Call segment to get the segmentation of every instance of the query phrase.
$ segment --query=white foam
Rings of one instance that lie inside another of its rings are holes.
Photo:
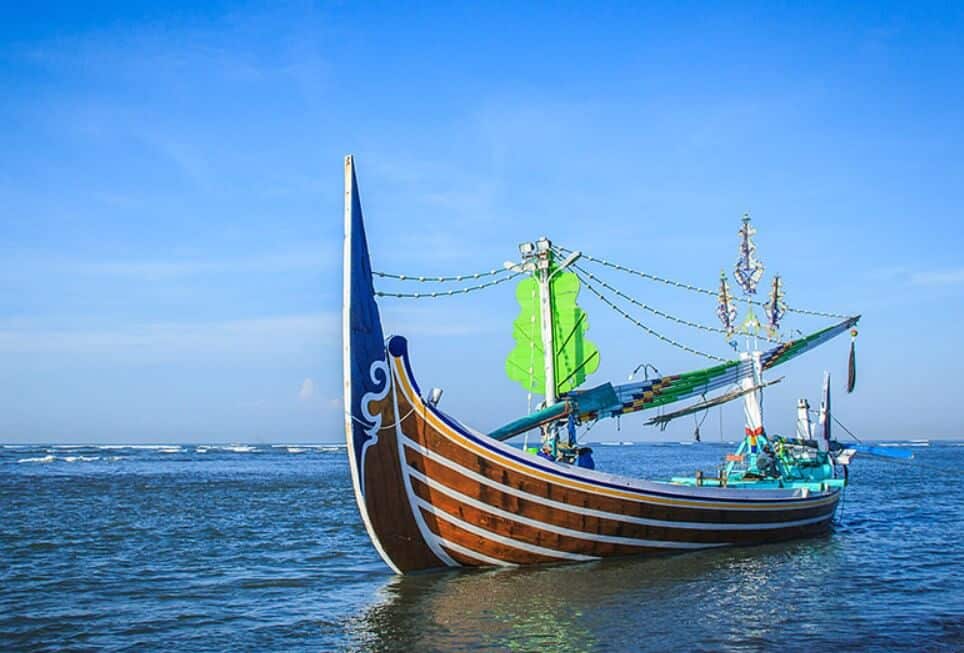
[[[181,449],[181,445],[165,444],[153,444],[147,445],[125,444],[113,444],[111,445],[96,445],[96,448],[110,450],[122,449],[145,450],[160,450]]]
[[[301,453],[303,453],[307,451],[307,449],[303,447],[287,447],[286,449],[288,453],[296,454]]]
[[[223,450],[238,453],[247,453],[255,451],[256,447],[248,445],[233,445],[229,446],[217,447]]]
[[[67,456],[63,458],[64,461],[69,463],[80,462],[89,462],[93,461],[100,460],[100,456]]]
[[[56,460],[55,456],[51,455],[40,457],[34,457],[21,459],[16,462],[20,463],[50,463]]]

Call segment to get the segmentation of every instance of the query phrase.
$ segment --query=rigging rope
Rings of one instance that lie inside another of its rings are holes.
[[[583,253],[581,258],[621,271],[636,275],[646,279],[696,292],[715,296],[716,292],[711,290],[672,280],[637,270],[588,255]],[[560,251],[567,254],[573,252],[567,248],[558,246],[556,247]]]
[[[397,420],[392,424],[375,429],[379,432],[391,430],[402,424],[405,420],[415,412],[415,408],[411,408],[407,414],[401,418]],[[370,428],[372,425],[356,417],[349,412],[345,412],[345,415],[349,417],[364,428]]]
[[[583,253],[581,258],[624,272],[666,285],[712,296],[716,296],[716,291],[668,279],[588,255]],[[788,307],[787,311],[799,314],[834,319],[846,319],[850,316],[835,313],[815,311],[801,308]],[[574,251],[561,246],[555,246],[559,251],[568,254]],[[751,304],[764,307],[764,302],[757,300],[749,300]]]
[[[670,338],[645,325],[624,311],[592,286],[586,279],[577,274],[585,287],[591,291],[598,298],[612,309],[637,326],[652,336],[664,342],[682,350],[708,359],[720,362],[728,362],[727,359],[711,354],[694,349]]]
[[[858,443],[863,444],[863,441],[858,437],[851,431],[832,413],[830,413],[831,419]],[[820,416],[820,411],[814,410],[809,410],[809,414],[816,416]]]
[[[499,278],[489,282],[473,286],[444,291],[435,291],[419,293],[400,293],[376,290],[374,294],[380,297],[407,298],[417,299],[428,298],[434,298],[464,294],[495,286],[510,280],[522,274],[521,272],[514,272],[505,277]]]
[[[384,272],[373,271],[372,275],[382,278],[396,279],[402,281],[411,281],[429,283],[438,283],[455,281],[458,282],[473,279],[477,279],[502,273],[506,273],[510,271],[503,268],[498,268],[488,271],[468,274],[449,276],[439,276],[409,275]]]
[[[572,267],[584,274],[604,287],[623,299],[643,309],[663,318],[692,328],[714,333],[729,335],[729,333],[724,329],[694,322],[669,314],[645,304],[626,294],[613,287],[581,266],[573,264]],[[780,340],[771,338],[764,336],[760,336],[761,339],[774,343],[780,343]]]

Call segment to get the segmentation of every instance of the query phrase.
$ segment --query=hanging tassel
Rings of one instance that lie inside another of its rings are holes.
[[[849,357],[847,393],[852,393],[854,389],[856,380],[856,369],[855,346],[855,340],[858,333],[856,329],[851,329],[851,343]]]

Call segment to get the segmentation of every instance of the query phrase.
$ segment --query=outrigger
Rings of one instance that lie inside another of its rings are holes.
[[[845,468],[855,452],[830,439],[829,381],[826,385],[823,410],[824,438],[816,439],[806,407],[796,438],[771,437],[763,427],[760,400],[767,371],[843,333],[851,332],[851,373],[847,389],[853,390],[853,339],[859,318],[790,308],[784,303],[782,280],[776,276],[767,303],[752,299],[763,273],[752,239],[754,231],[747,216],[740,230],[740,256],[734,273],[747,307],[747,319],[737,327],[735,300],[723,275],[718,292],[676,282],[557,246],[545,238],[519,246],[522,259],[484,273],[441,278],[372,271],[353,159],[345,159],[344,340],[345,424],[352,481],[362,519],[378,553],[397,574],[446,567],[502,566],[589,560],[611,556],[664,554],[704,548],[765,543],[823,534],[830,528],[846,479]],[[485,289],[516,278],[520,312],[514,324],[515,347],[505,363],[508,376],[544,399],[533,411],[485,435],[439,409],[440,389],[423,394],[413,374],[407,339],[397,335],[384,339],[377,297],[442,297]],[[624,477],[592,469],[578,433],[596,422],[695,398],[702,399],[696,405],[651,419],[654,424],[742,398],[746,416],[746,436],[715,474],[655,481]],[[710,368],[620,384],[604,383],[587,389],[582,386],[599,365],[599,349],[585,337],[588,319],[575,300],[581,286],[653,337],[716,362]],[[703,325],[658,311],[622,292],[582,265],[586,262],[717,297],[722,328]],[[731,360],[691,348],[645,325],[617,301],[683,325],[745,338],[744,352]],[[836,323],[803,338],[780,340],[780,322],[787,311],[838,319]],[[406,292],[375,290],[375,277],[387,281],[460,285],[455,289]],[[537,429],[541,435],[537,455],[504,442]],[[766,317],[766,333],[752,310],[762,306]],[[761,352],[759,340],[776,345]],[[713,390],[725,393],[708,400]]]

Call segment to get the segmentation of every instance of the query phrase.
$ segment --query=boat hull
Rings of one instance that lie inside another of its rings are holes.
[[[371,417],[369,432],[374,436],[357,464],[356,493],[360,509],[374,543],[387,564],[400,573],[447,567],[501,566],[584,561],[613,556],[660,555],[707,548],[768,543],[823,534],[829,529],[841,493],[836,489],[812,493],[799,490],[755,490],[682,486],[620,477],[545,460],[496,441],[469,428],[424,401],[412,373],[406,339],[396,336],[387,341],[384,385],[363,397],[361,410]]]

